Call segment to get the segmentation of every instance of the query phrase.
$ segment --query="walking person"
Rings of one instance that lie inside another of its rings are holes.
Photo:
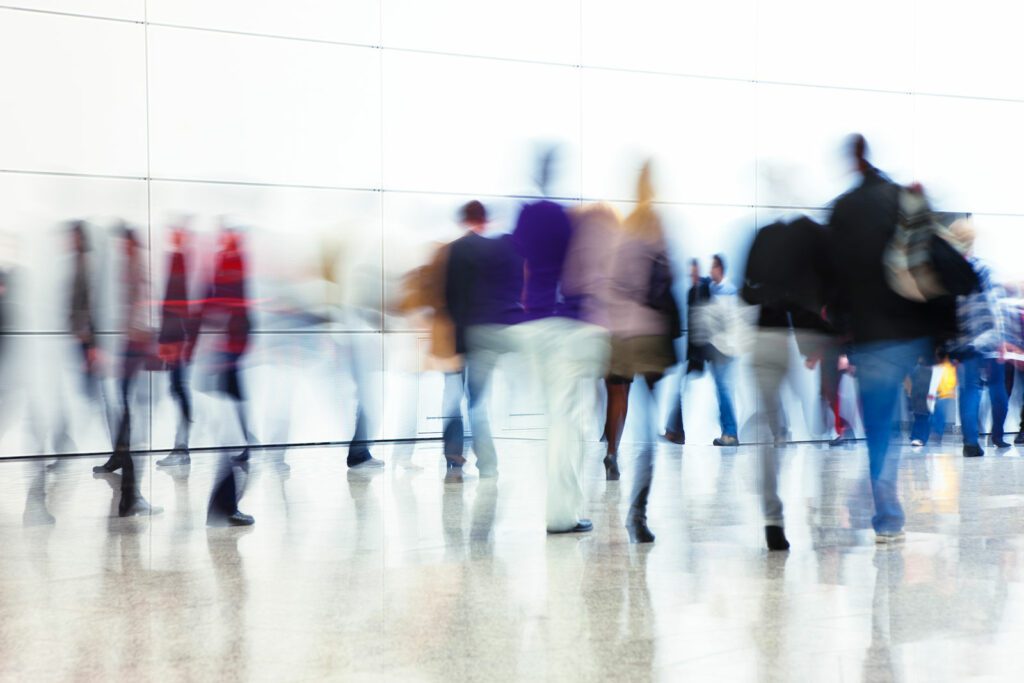
[[[848,152],[861,181],[857,186],[835,200],[828,225],[828,236],[832,267],[836,277],[835,310],[848,313],[853,349],[852,361],[856,368],[870,463],[869,474],[875,510],[872,521],[878,544],[902,540],[905,518],[896,487],[900,451],[889,447],[901,383],[921,356],[932,357],[935,338],[948,333],[955,324],[955,309],[952,301],[941,299],[925,302],[912,301],[902,297],[890,287],[884,257],[887,247],[895,232],[900,210],[900,188],[869,163],[867,144],[861,135],[850,138]]]
[[[732,384],[734,361],[739,352],[737,346],[737,288],[725,277],[726,267],[724,255],[718,254],[712,257],[710,290],[711,304],[708,308],[710,356],[710,364],[718,401],[721,436],[712,441],[715,446],[738,446],[738,426],[732,396]]]
[[[608,376],[609,402],[606,428],[609,454],[605,462],[609,479],[613,479],[609,458],[617,476],[617,450],[626,417],[625,398],[635,377],[642,381],[639,416],[642,427],[626,529],[632,542],[651,543],[656,539],[647,524],[647,509],[653,478],[655,441],[657,437],[655,387],[667,368],[677,363],[673,342],[680,332],[679,312],[674,300],[672,275],[661,218],[654,209],[649,163],[641,171],[637,205],[615,236],[607,293],[607,320],[611,338],[611,353]],[[619,398],[621,406],[615,404],[614,398]]]
[[[687,293],[686,319],[686,346],[685,363],[679,363],[679,378],[678,399],[673,401],[665,429],[664,438],[673,443],[681,445],[685,443],[685,432],[683,415],[685,402],[685,392],[690,375],[703,373],[706,363],[711,359],[712,351],[708,341],[709,335],[704,307],[709,303],[711,296],[711,279],[701,275],[699,261],[691,258],[689,267],[690,287]]]
[[[131,441],[133,389],[138,375],[144,369],[151,358],[153,337],[149,322],[149,285],[142,248],[135,229],[123,224],[117,232],[123,252],[123,263],[122,280],[125,294],[123,319],[124,339],[120,385],[120,392],[122,411],[113,453],[106,463],[92,468],[95,474],[109,474],[121,469],[121,496],[118,508],[119,517],[162,513],[162,508],[150,505],[141,494],[131,451]]]
[[[783,441],[787,422],[780,395],[782,384],[795,367],[792,360],[791,344],[794,337],[800,351],[813,367],[829,346],[830,327],[821,315],[831,280],[824,228],[807,217],[803,216],[789,222],[776,222],[759,230],[748,255],[742,293],[745,302],[759,307],[753,355],[753,365],[758,391],[760,417],[771,433],[771,439],[760,438],[759,456],[762,500],[766,542],[769,550],[782,551],[790,547],[784,531],[783,503],[778,492],[780,462],[778,449]]]
[[[978,292],[957,298],[957,323],[958,333],[952,353],[958,362],[958,375],[960,391],[960,418],[963,437],[963,456],[978,457],[985,454],[979,442],[979,415],[982,391],[987,388],[992,408],[991,443],[997,448],[1010,448],[1003,436],[1008,407],[1004,365],[1001,359],[1005,338],[998,302],[998,292],[987,265],[972,254],[976,228],[969,219],[958,219],[950,228],[968,251],[968,259],[982,285]]]
[[[170,232],[170,250],[166,288],[161,310],[161,323],[158,339],[158,353],[169,374],[171,394],[177,404],[179,411],[174,448],[168,456],[156,462],[157,466],[164,467],[186,465],[190,464],[189,437],[192,420],[192,409],[187,380],[187,373],[195,339],[195,322],[192,314],[188,291],[188,274],[185,253],[189,235],[184,227],[175,227]]]

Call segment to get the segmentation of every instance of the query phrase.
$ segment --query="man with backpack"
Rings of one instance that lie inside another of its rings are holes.
[[[862,180],[857,186],[835,200],[827,230],[827,239],[835,281],[834,309],[848,319],[853,348],[851,360],[856,367],[870,462],[870,481],[876,511],[872,520],[878,544],[891,543],[903,540],[904,513],[897,495],[898,451],[889,452],[890,439],[902,381],[913,368],[919,356],[932,357],[935,340],[955,329],[955,300],[950,296],[931,296],[913,300],[897,293],[890,244],[898,234],[904,190],[869,163],[867,143],[862,135],[853,135],[847,150]]]

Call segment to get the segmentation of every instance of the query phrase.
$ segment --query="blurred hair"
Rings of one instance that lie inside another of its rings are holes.
[[[723,274],[726,272],[726,266],[724,256],[721,254],[715,254],[712,258],[712,265],[717,266],[722,270]]]
[[[696,258],[690,258],[689,263],[690,267],[695,267],[699,269],[700,265],[699,260]]]
[[[534,178],[536,184],[542,196],[548,196],[550,193],[550,186],[553,179],[555,162],[559,153],[557,147],[552,146],[543,150],[538,157],[538,163]]]
[[[80,252],[86,252],[90,250],[90,245],[88,233],[85,226],[85,221],[79,220],[70,221],[68,228],[71,235],[77,240],[76,249]]]
[[[650,159],[642,165],[638,180],[637,191],[637,203],[634,209],[623,221],[623,226],[627,233],[635,237],[650,241],[659,241],[664,239],[664,233],[660,218],[653,208],[654,195],[653,184],[651,178],[652,173]]]
[[[606,202],[600,201],[582,205],[572,210],[573,217],[577,220],[603,220],[613,224],[617,227],[621,227],[622,221],[620,212],[612,205]]]
[[[487,214],[486,209],[480,201],[473,200],[463,205],[459,211],[459,218],[461,223],[483,223],[487,221]]]

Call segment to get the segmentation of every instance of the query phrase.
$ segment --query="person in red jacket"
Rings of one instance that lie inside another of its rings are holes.
[[[246,282],[246,263],[241,244],[241,234],[225,225],[220,236],[221,248],[217,254],[211,283],[197,318],[197,329],[205,324],[218,330],[216,357],[217,388],[234,402],[239,423],[246,445],[241,454],[223,460],[210,501],[208,512],[208,524],[252,525],[255,518],[238,510],[239,493],[235,484],[234,465],[240,465],[245,470],[249,457],[249,448],[255,441],[248,424],[244,390],[239,373],[239,364],[248,347],[251,328]]]

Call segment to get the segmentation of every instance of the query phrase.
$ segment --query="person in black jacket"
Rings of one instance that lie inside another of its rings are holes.
[[[700,308],[708,303],[711,297],[710,290],[711,278],[700,275],[700,268],[698,259],[691,259],[690,264],[690,275],[691,285],[687,294],[687,335],[685,364],[680,363],[679,374],[679,394],[670,411],[664,434],[665,439],[676,444],[685,444],[685,435],[683,411],[686,383],[690,374],[703,372],[706,363],[710,359],[712,350],[708,342],[708,333],[701,319]]]
[[[870,463],[869,471],[875,509],[872,521],[879,544],[903,539],[904,514],[897,495],[898,450],[890,453],[889,444],[902,381],[913,368],[919,356],[932,357],[935,339],[955,332],[955,301],[951,298],[919,303],[900,297],[888,285],[883,256],[898,221],[899,187],[868,162],[868,147],[862,135],[853,135],[848,142],[848,151],[862,180],[858,186],[834,201],[828,228],[828,238],[835,283],[834,309],[848,319],[868,447]]]
[[[758,388],[761,417],[771,431],[771,439],[759,436],[763,512],[767,545],[770,550],[785,550],[790,547],[784,532],[783,506],[778,491],[779,462],[777,449],[784,439],[786,421],[780,395],[782,384],[792,370],[790,349],[791,337],[795,335],[799,350],[813,365],[820,356],[829,328],[821,314],[830,283],[825,237],[822,227],[804,215],[790,222],[777,222],[759,230],[748,255],[742,295],[746,303],[760,306],[753,356],[753,366]]]
[[[167,283],[162,308],[162,319],[158,339],[160,357],[166,365],[170,378],[170,390],[178,405],[180,411],[174,450],[166,457],[155,463],[163,467],[190,464],[189,445],[189,431],[192,420],[192,410],[186,382],[187,366],[195,339],[195,326],[188,295],[188,284],[185,252],[187,233],[183,227],[173,228],[170,234],[171,250],[168,267]]]

